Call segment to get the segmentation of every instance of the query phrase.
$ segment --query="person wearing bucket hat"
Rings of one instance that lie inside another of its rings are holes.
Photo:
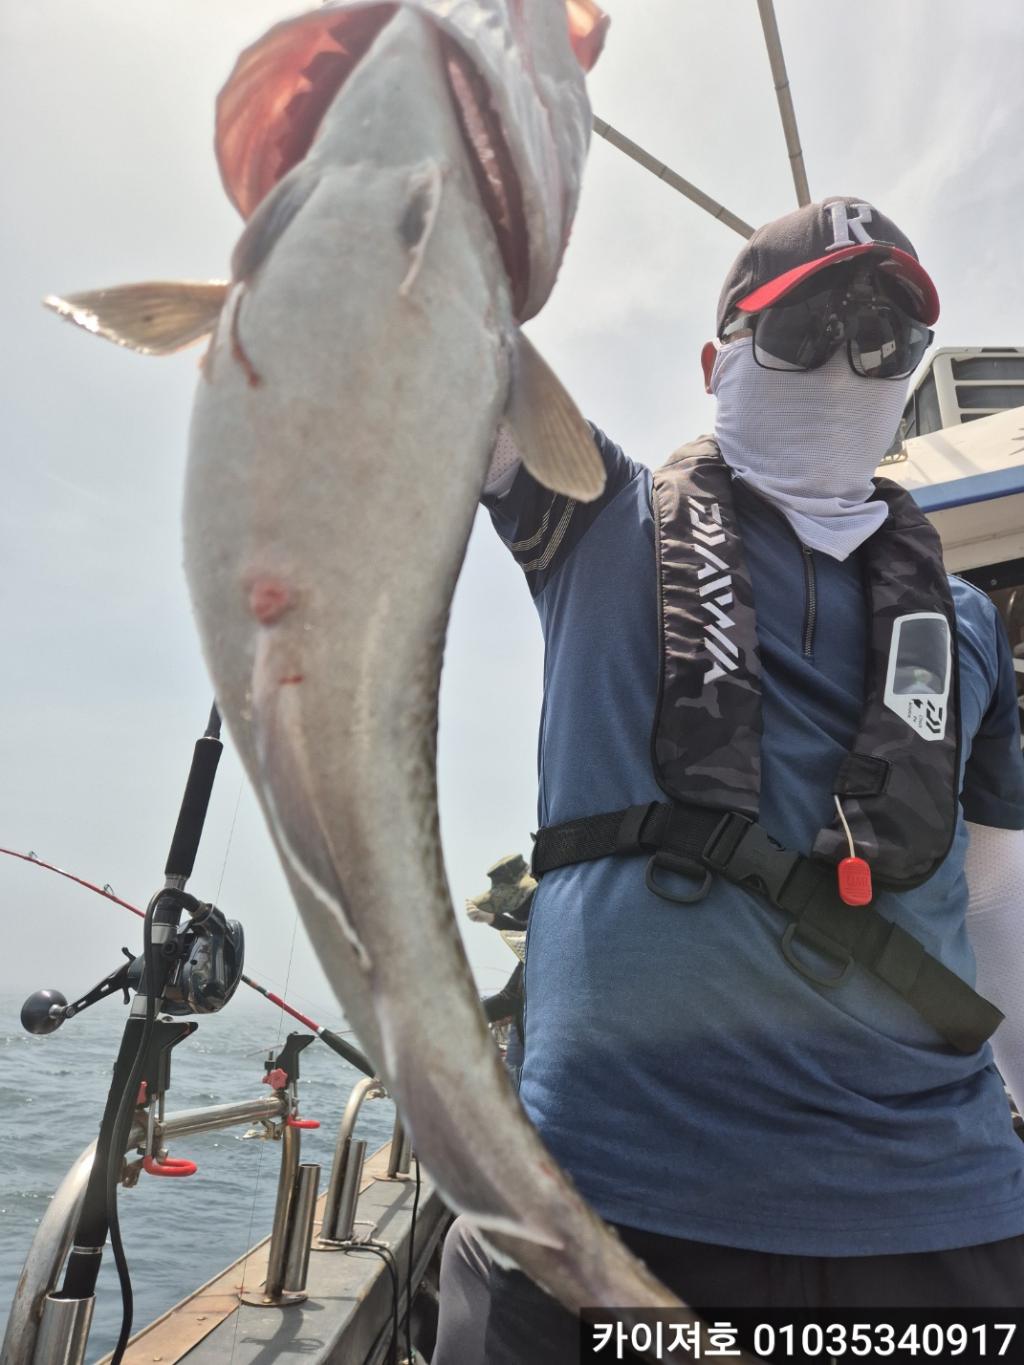
[[[539,813],[525,985],[525,1055],[519,1093],[543,1140],[594,1207],[668,1286],[702,1308],[1018,1307],[1024,1300],[1024,1147],[1015,1134],[994,1052],[1011,1091],[1024,1098],[1024,1044],[1016,964],[1024,959],[1024,783],[1012,658],[997,613],[985,594],[944,573],[937,535],[906,493],[874,472],[890,445],[940,307],[936,289],[907,236],[873,204],[850,195],[808,205],[756,230],[727,273],[702,370],[717,404],[714,429],[651,471],[593,428],[608,482],[595,503],[575,503],[538,485],[501,432],[482,501],[528,583],[546,640]],[[576,1359],[579,1324],[517,1271],[492,1265],[487,1365]]]

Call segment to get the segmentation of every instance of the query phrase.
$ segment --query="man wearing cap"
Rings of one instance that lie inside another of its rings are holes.
[[[839,197],[801,209],[757,230],[731,269],[720,299],[716,340],[702,354],[706,386],[718,401],[714,435],[682,449],[654,474],[594,430],[608,482],[597,502],[579,505],[539,486],[500,437],[483,501],[525,575],[545,633],[545,693],[534,897],[527,964],[522,1101],[546,1144],[597,1210],[676,1294],[700,1307],[1016,1306],[1024,1303],[1024,1147],[1015,1135],[989,1037],[995,1032],[996,1057],[1011,1089],[1024,1093],[1024,1045],[1015,992],[993,987],[998,964],[1019,961],[1024,932],[1024,785],[1012,663],[995,608],[979,590],[944,574],[937,537],[905,493],[873,474],[892,440],[939,307],[935,289],[905,234],[869,203]],[[576,1322],[516,1271],[493,1268],[487,1365],[575,1360]]]

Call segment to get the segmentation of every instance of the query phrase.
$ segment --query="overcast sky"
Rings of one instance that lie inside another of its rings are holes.
[[[179,505],[197,351],[161,361],[132,356],[73,331],[38,306],[42,295],[148,278],[222,278],[240,225],[218,182],[211,146],[214,97],[240,49],[291,8],[277,0],[39,1],[0,8],[0,127],[4,141],[3,290],[4,475],[0,500],[0,610],[4,626],[0,680],[0,845],[43,856],[142,903],[158,885],[191,751],[211,702],[180,569]],[[1020,0],[857,0],[776,0],[813,196],[856,194],[874,201],[909,233],[944,298],[938,344],[1022,344],[1020,234],[1024,222]],[[530,334],[588,414],[636,458],[653,465],[711,423],[696,360],[711,327],[719,284],[741,240],[596,138],[563,277]],[[595,110],[754,225],[788,210],[795,202],[754,0],[607,0],[613,28],[590,85]],[[503,853],[527,849],[533,823],[541,642],[527,592],[485,519],[477,527],[457,594],[443,683],[440,758],[442,827],[455,902],[486,887],[485,868]],[[340,1015],[300,928],[289,973],[296,916],[254,802],[229,751],[222,765],[192,890],[246,921],[250,968],[335,1021]],[[77,994],[117,962],[120,943],[138,944],[138,927],[123,912],[31,867],[0,858],[4,934],[0,986],[15,992],[51,984]],[[514,961],[491,930],[468,925],[467,943],[483,989],[498,988]]]

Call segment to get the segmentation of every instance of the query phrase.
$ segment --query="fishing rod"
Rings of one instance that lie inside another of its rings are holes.
[[[121,1289],[123,1318],[110,1365],[120,1365],[128,1345],[134,1311],[132,1283],[119,1225],[118,1190],[126,1180],[125,1155],[135,1125],[142,1125],[141,1169],[155,1176],[193,1176],[196,1163],[167,1155],[160,1130],[174,1049],[200,1026],[182,1016],[215,1014],[229,1002],[242,980],[304,1025],[342,1057],[372,1076],[373,1069],[357,1049],[245,975],[243,925],[185,890],[193,872],[222,749],[220,713],[214,703],[204,732],[196,742],[160,886],[143,912],[111,891],[28,854],[1,848],[4,854],[45,868],[143,917],[143,951],[137,956],[124,949],[126,961],[71,1005],[59,991],[42,990],[29,997],[22,1009],[22,1025],[33,1034],[48,1034],[85,1008],[120,989],[131,1008],[123,1030],[86,1185],[70,1237],[61,1286],[45,1295],[39,1329],[46,1341],[60,1344],[61,1359],[81,1365],[87,1344],[101,1262],[108,1237]],[[292,1127],[318,1126],[294,1116],[299,1049],[313,1040],[294,1033],[266,1077],[275,1088],[290,1088],[292,1109],[287,1121]],[[158,1226],[149,1240],[159,1241]]]
[[[375,1075],[374,1067],[360,1050],[336,1032],[320,1024],[242,971],[240,981],[255,991],[312,1032],[336,1054],[371,1078]],[[107,884],[100,886],[40,858],[33,852],[23,853],[0,846],[0,854],[12,857],[52,872],[110,901],[140,918],[145,919],[145,912],[129,902],[118,897]],[[26,1004],[27,1008],[40,996],[35,1013],[29,1009],[30,1017],[40,1018],[39,1012],[45,1005],[45,1018],[51,1022],[42,1031],[50,1032],[85,1007],[79,1000],[70,1005],[58,991],[36,992]],[[104,988],[98,999],[120,988],[121,982],[112,982],[109,976],[96,990]]]
[[[170,1083],[171,1051],[199,1027],[181,1015],[214,1013],[227,1003],[237,987],[244,957],[243,926],[184,890],[193,871],[222,749],[220,715],[214,704],[204,731],[196,743],[164,870],[164,881],[147,904],[143,926],[143,953],[109,975],[73,1008],[79,1009],[120,987],[131,1004],[116,1059],[95,1147],[95,1155],[75,1223],[60,1290],[46,1296],[41,1331],[57,1332],[70,1349],[64,1357],[77,1362],[84,1358],[101,1263],[108,1235],[121,1289],[123,1321],[111,1361],[118,1365],[126,1350],[133,1319],[133,1289],[119,1225],[118,1191],[124,1177],[124,1155],[135,1119],[145,1114],[144,1169],[155,1175],[192,1175],[195,1163],[166,1157],[155,1134],[155,1121]],[[52,1032],[68,1015],[56,993],[42,991],[25,1003],[21,1020],[32,1032]]]

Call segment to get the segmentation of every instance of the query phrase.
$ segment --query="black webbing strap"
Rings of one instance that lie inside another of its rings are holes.
[[[837,985],[856,963],[893,989],[959,1052],[973,1053],[990,1037],[1004,1017],[1001,1012],[931,954],[914,937],[870,907],[848,907],[839,896],[834,868],[777,845],[761,826],[743,816],[695,806],[654,802],[542,829],[536,836],[531,870],[536,878],[559,867],[609,856],[643,853],[667,855],[697,872],[708,869],[745,888],[760,893],[792,920],[783,938],[783,952],[792,966],[820,985]],[[802,942],[838,960],[843,970],[831,977],[819,975],[800,959],[796,946]]]

